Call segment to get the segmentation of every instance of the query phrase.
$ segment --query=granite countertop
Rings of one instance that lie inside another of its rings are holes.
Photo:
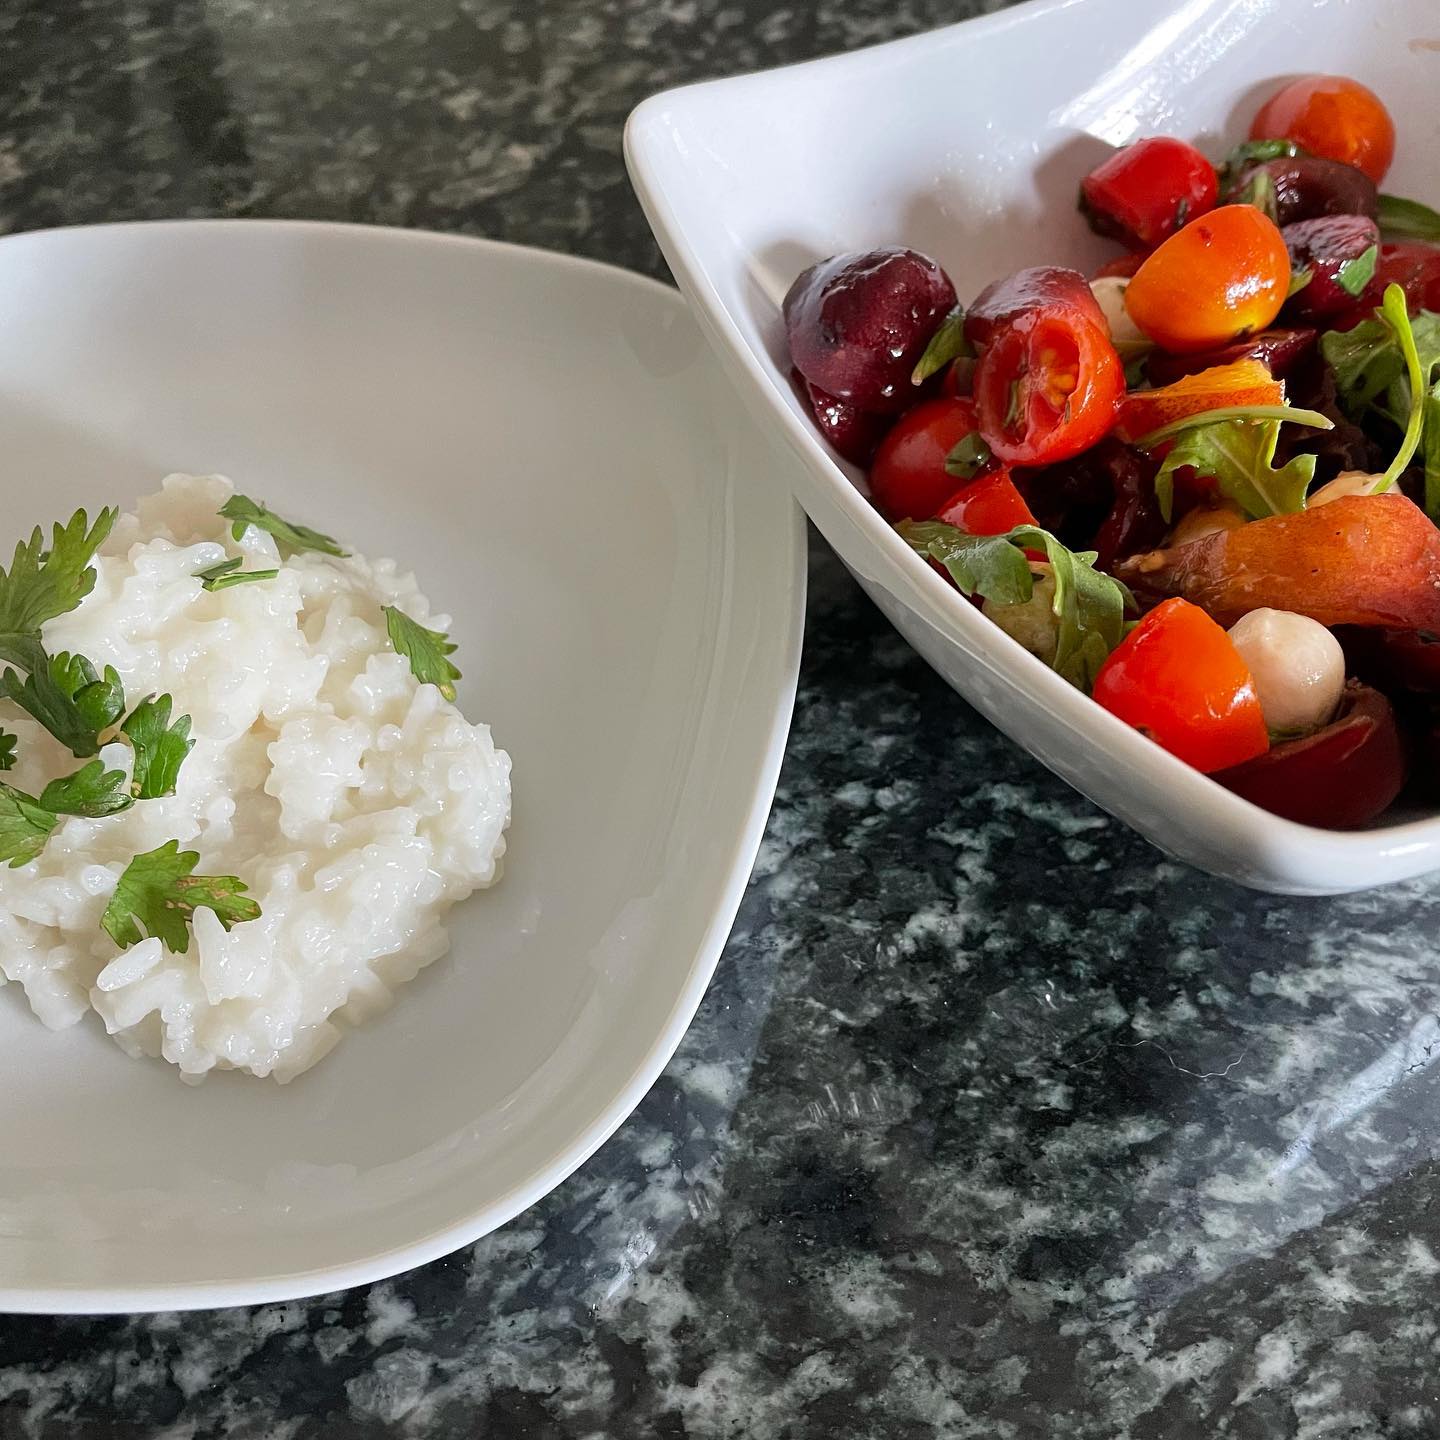
[[[803,674],[787,761],[757,871],[710,993],[669,1070],[616,1138],[543,1204],[470,1249],[391,1282],[317,1300],[182,1317],[0,1320],[0,1436],[265,1440],[323,1437],[1096,1437],[1436,1436],[1440,1404],[1431,1372],[1439,1342],[1440,967],[1434,965],[1440,884],[1424,881],[1344,900],[1290,901],[1245,893],[1168,862],[1000,738],[930,674],[817,544]],[[540,0],[12,0],[0,10],[0,226],[11,230],[118,218],[221,214],[334,218],[457,230],[571,251],[664,274],[620,161],[620,125],[633,102],[666,85],[908,34],[974,11],[964,0]]]

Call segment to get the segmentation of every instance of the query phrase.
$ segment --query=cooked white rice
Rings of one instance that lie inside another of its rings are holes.
[[[232,492],[227,480],[176,475],[119,521],[96,559],[97,585],[80,607],[43,628],[49,653],[67,650],[118,670],[130,706],[147,694],[168,692],[193,721],[194,747],[181,769],[176,793],[104,819],[63,818],[40,858],[16,869],[0,866],[0,972],[22,986],[36,1017],[54,1030],[73,1025],[92,1009],[128,1054],[162,1056],[192,1080],[218,1066],[286,1081],[320,1060],[343,1033],[386,1006],[394,989],[448,949],[444,918],[453,904],[496,879],[510,812],[509,758],[433,686],[419,684],[389,643],[380,606],[393,603],[430,628],[451,628],[393,561],[302,554],[282,562],[270,536],[251,526],[238,544],[217,512]],[[171,954],[153,937],[122,952],[101,927],[102,911],[129,860],[172,839],[201,855],[197,873],[239,876],[261,908],[261,917],[225,931],[209,909],[196,909],[188,954]],[[0,699],[0,724],[18,735],[18,765],[5,779],[30,794],[82,764],[14,704]],[[239,553],[248,569],[280,567],[279,578],[206,593],[194,573]],[[108,767],[129,770],[129,746],[105,746]],[[323,515],[294,516],[330,530]]]

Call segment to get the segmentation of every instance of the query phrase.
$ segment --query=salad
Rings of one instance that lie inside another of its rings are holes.
[[[833,256],[800,274],[783,302],[793,380],[830,447],[867,472],[870,497],[907,543],[1022,646],[1155,743],[1264,809],[1306,824],[1347,829],[1373,823],[1403,795],[1440,797],[1440,212],[1379,190],[1395,153],[1395,125],[1379,97],[1353,79],[1312,74],[1284,84],[1257,111],[1249,137],[1217,163],[1178,137],[1146,137],[1115,151],[1081,181],[1078,208],[1091,229],[1122,247],[1094,276],[1049,264],[998,277],[965,304],[936,260],[901,246]]]

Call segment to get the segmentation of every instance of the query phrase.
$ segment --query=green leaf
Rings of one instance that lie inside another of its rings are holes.
[[[239,568],[244,562],[242,557],[233,557],[194,573],[206,591],[214,592],[241,584],[277,578],[279,569],[267,569],[241,572]]]
[[[194,851],[179,852],[179,842],[171,839],[152,851],[136,856],[123,872],[102,917],[101,925],[121,949],[137,944],[147,935],[159,938],[167,949],[180,954],[187,953],[190,937],[189,922],[196,908],[210,908],[227,931],[235,924],[257,918],[261,914],[258,904],[246,894],[247,886],[235,876],[194,875],[200,856]]]
[[[97,757],[72,775],[48,782],[35,803],[42,809],[55,814],[68,814],[90,818],[100,818],[118,813],[131,807],[135,801],[123,788],[126,777],[122,770],[105,770],[103,762]]]
[[[0,572],[0,658],[22,663],[3,650],[10,636],[37,637],[44,623],[76,608],[94,587],[95,573],[89,562],[112,528],[117,512],[112,508],[101,509],[92,527],[84,510],[78,510],[64,526],[54,524],[49,549],[45,545],[41,528],[37,526],[28,541],[17,544],[9,570]]]
[[[1424,414],[1425,394],[1428,382],[1428,366],[1422,365],[1408,311],[1408,300],[1402,286],[1392,283],[1385,290],[1381,308],[1381,316],[1393,330],[1404,357],[1409,389],[1409,414],[1400,448],[1372,493],[1384,492],[1393,486],[1410,462],[1420,443]]]
[[[947,455],[943,465],[946,473],[958,479],[967,480],[973,479],[994,458],[991,450],[978,432],[972,432],[960,440]]]
[[[16,754],[17,736],[0,728],[0,773],[12,770],[16,762]]]
[[[1234,193],[1229,203],[1251,205],[1278,224],[1278,204],[1274,181],[1268,170],[1257,167]]]
[[[37,639],[19,637],[13,652],[15,659],[31,671],[23,680],[8,667],[0,677],[0,695],[15,702],[80,759],[97,753],[101,733],[115,723],[124,709],[123,691],[118,674],[109,666],[101,678],[85,657],[64,652],[49,658]]]
[[[172,696],[165,695],[143,699],[125,720],[121,729],[135,750],[131,790],[136,799],[153,799],[174,794],[180,768],[195,742],[190,736],[191,718],[182,714],[171,724]]]
[[[1378,246],[1373,244],[1360,255],[1344,262],[1339,266],[1336,277],[1337,285],[1353,298],[1359,298],[1375,274],[1378,258]]]
[[[1044,549],[1055,580],[1056,651],[1051,667],[1077,687],[1088,691],[1102,662],[1124,635],[1124,608],[1134,601],[1124,585],[1094,568],[1095,552],[1072,552],[1055,537],[1038,527],[1024,526],[1000,536],[973,536],[940,521],[905,521],[895,528],[916,552],[942,563],[965,595],[976,594],[996,605],[1024,604],[1032,598],[1034,580],[1024,549]]]
[[[237,541],[242,538],[247,527],[252,525],[272,535],[284,553],[315,552],[340,557],[348,554],[333,537],[300,524],[288,521],[271,511],[262,503],[238,493],[231,496],[219,511],[221,516],[232,521],[232,535]]]
[[[1440,513],[1440,387],[1426,396],[1423,424],[1423,448],[1422,452],[1425,474],[1425,507],[1427,514],[1433,517]]]
[[[1281,421],[1273,419],[1257,423],[1228,418],[1184,431],[1164,461],[1154,483],[1162,514],[1168,520],[1173,504],[1173,478],[1176,471],[1191,466],[1201,475],[1215,480],[1222,492],[1254,518],[1297,512],[1304,508],[1306,494],[1314,477],[1316,456],[1299,454],[1279,469],[1272,467]]]
[[[0,862],[7,862],[11,868],[17,868],[37,858],[58,823],[57,815],[40,807],[33,798],[7,785],[0,784]]]
[[[974,354],[965,338],[964,331],[965,312],[958,304],[950,311],[932,336],[910,376],[912,385],[920,385],[955,359]]]
[[[1377,220],[1382,233],[1388,238],[1418,240],[1440,245],[1440,213],[1423,203],[1382,193],[1379,197]]]
[[[427,629],[395,606],[384,606],[383,610],[390,640],[396,652],[408,659],[412,673],[419,682],[435,684],[446,699],[453,702],[456,698],[455,681],[461,678],[461,673],[446,657],[457,649],[445,633]]]
[[[1249,405],[1209,409],[1181,417],[1141,437],[1135,444],[1141,449],[1152,449],[1186,431],[1204,427],[1219,421],[1273,422],[1288,422],[1311,428],[1326,430],[1333,428],[1333,421],[1319,412],[1291,406]]]
[[[1302,153],[1301,147],[1292,140],[1279,138],[1245,141],[1232,149],[1219,168],[1219,183],[1221,192],[1247,168],[1281,158],[1289,158]]]
[[[1320,341],[1322,354],[1335,376],[1338,394],[1348,414],[1358,419],[1372,402],[1387,391],[1391,384],[1405,372],[1405,358],[1389,325],[1377,318],[1364,321],[1347,331],[1331,331],[1324,334]]]

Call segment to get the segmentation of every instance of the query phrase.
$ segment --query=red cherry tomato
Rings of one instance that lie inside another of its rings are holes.
[[[945,460],[960,441],[978,430],[976,407],[969,398],[944,396],[924,402],[900,417],[881,443],[868,476],[872,500],[889,519],[929,519],[954,494],[958,480],[945,469]]]
[[[1021,270],[992,283],[979,294],[966,313],[965,336],[976,349],[982,349],[997,332],[1027,313],[1041,311],[1051,314],[1075,314],[1105,328],[1104,315],[1085,278],[1079,271],[1059,266],[1036,266]]]
[[[1094,232],[1138,249],[1151,249],[1191,220],[1215,207],[1218,190],[1217,174],[1211,164],[1195,147],[1171,137],[1148,137],[1121,148],[1089,173],[1081,184],[1080,207]]]
[[[1103,324],[1090,320],[1081,310],[1028,310],[993,336],[980,357],[974,380],[980,432],[997,458],[1007,465],[1045,465],[1074,456],[1099,441],[1111,428],[1125,385],[1123,366]]]
[[[1222,785],[1265,809],[1299,823],[1329,828],[1350,829],[1365,825],[1383,813],[1399,794],[1405,779],[1406,757],[1391,705],[1382,693],[1351,680],[1347,685],[1336,720],[1312,735],[1278,744],[1267,753],[1214,776]]]
[[[1390,166],[1395,148],[1395,127],[1387,109],[1375,93],[1357,81],[1342,76],[1308,75],[1287,84],[1262,106],[1251,125],[1251,139],[1287,138],[1313,154],[1354,166],[1380,184]]]
[[[1006,469],[999,468],[981,474],[962,484],[937,512],[935,518],[973,535],[1001,535],[1023,525],[1035,525],[1035,519]]]
[[[1266,752],[1268,734],[1251,673],[1225,630],[1199,608],[1184,601],[1168,600],[1149,613],[1111,654],[1096,676],[1093,694],[1097,703],[1203,773],[1232,767]]]

